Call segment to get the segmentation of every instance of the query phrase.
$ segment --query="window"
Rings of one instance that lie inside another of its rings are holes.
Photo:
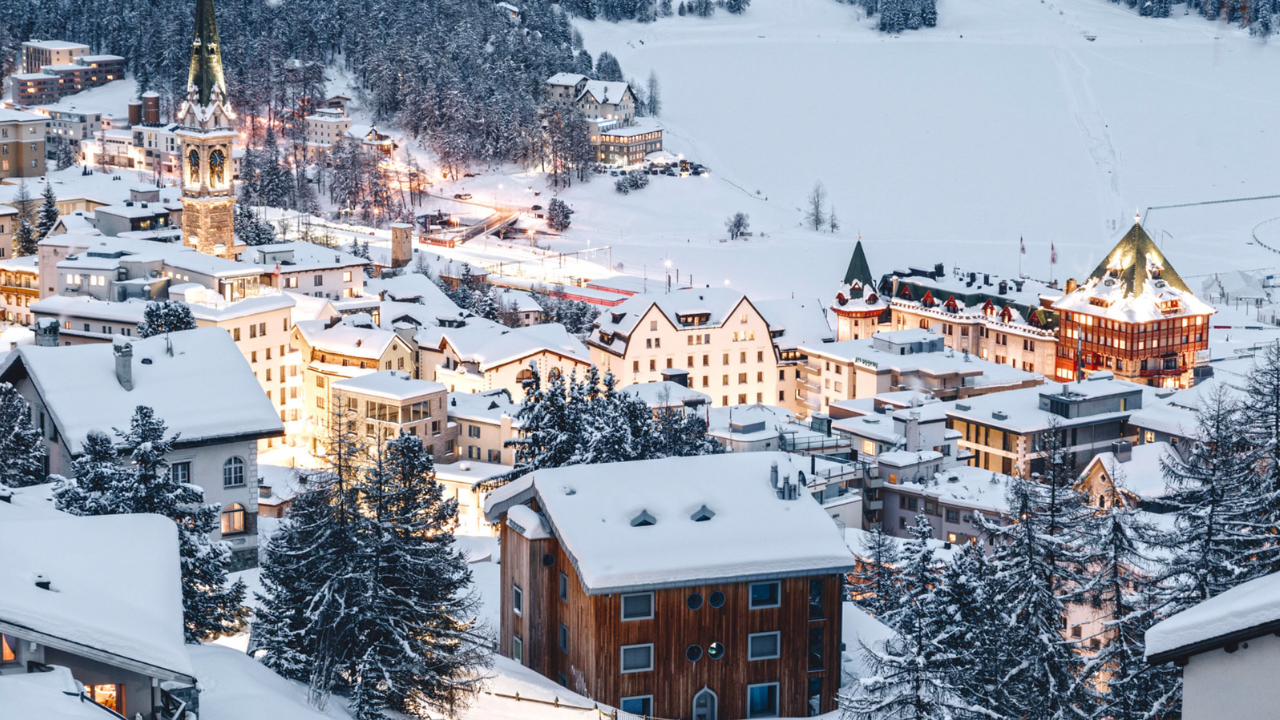
[[[700,593],[694,592],[689,595],[686,601],[687,607],[691,610],[697,610],[701,608],[703,603],[703,598]]]
[[[522,590],[518,584],[513,584],[513,611],[518,615],[522,615],[523,609],[522,596],[523,598]]]
[[[518,662],[522,662],[523,658],[523,645],[521,637],[517,635],[513,635],[512,652],[512,658]]]
[[[755,633],[748,635],[748,660],[752,661],[778,658],[780,654],[780,633],[774,630],[773,632]]]
[[[710,659],[715,660],[723,658],[725,653],[725,649],[723,644],[719,642],[714,642],[707,646],[707,655]]]
[[[5,635],[0,635],[0,663],[8,664],[17,662],[16,650],[18,641],[13,636]]]
[[[501,464],[501,450],[489,449],[488,454],[487,462],[495,464]]]
[[[809,583],[809,612],[808,616],[810,620],[825,618],[825,611],[823,597],[824,581],[819,578],[812,578]]]
[[[949,522],[959,522],[959,511],[951,509],[946,509],[946,520]]]
[[[780,582],[774,581],[772,582],[754,583],[750,585],[749,607],[752,609],[780,607]]]
[[[747,711],[747,718],[778,717],[778,682],[770,683],[747,685],[748,702]]]
[[[652,715],[653,705],[653,695],[647,695],[643,696],[633,696],[620,698],[620,709],[625,713],[642,717],[647,717]]]
[[[352,278],[352,274],[351,271],[343,271],[343,283],[351,282]]]
[[[560,623],[558,633],[558,646],[561,651],[566,653],[568,652],[569,634],[569,627],[563,623]]]
[[[171,464],[170,469],[171,477],[175,482],[185,484],[191,482],[191,466],[190,462],[179,462]]]
[[[811,671],[823,669],[824,663],[824,654],[823,629],[820,624],[816,624],[809,627],[808,632],[808,662],[807,669]]]
[[[323,276],[319,274],[316,274],[313,281],[314,286],[323,286]]]
[[[221,515],[221,531],[223,535],[239,533],[245,532],[245,521],[246,513],[244,507],[238,503],[233,503],[223,509]]]
[[[559,599],[567,602],[568,598],[568,577],[562,570],[559,574]]]
[[[245,463],[240,457],[232,457],[225,461],[223,467],[223,477],[224,487],[238,487],[245,485]]]
[[[654,598],[652,592],[624,594],[621,597],[621,604],[622,620],[626,621],[652,619],[654,615]]]
[[[621,672],[624,674],[649,671],[653,670],[653,643],[633,645],[625,645],[621,647]]]
[[[101,705],[119,713],[124,710],[124,686],[120,684],[98,684],[100,685],[85,686],[85,694],[95,703]]]
[[[717,590],[712,592],[709,597],[709,603],[712,608],[719,608],[724,605],[726,597],[723,592]]]

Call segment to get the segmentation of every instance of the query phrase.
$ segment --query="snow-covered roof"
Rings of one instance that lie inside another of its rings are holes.
[[[1042,382],[1043,378],[1040,374],[1018,369],[1013,366],[994,362],[948,348],[935,352],[912,352],[900,355],[881,349],[873,337],[820,344],[803,344],[801,351],[809,355],[857,365],[872,369],[879,374],[893,372],[903,375],[917,374],[932,377],[963,377],[965,386],[992,387]],[[880,333],[875,336],[892,335],[891,343],[904,345],[908,343],[936,341],[940,336],[925,330],[903,330],[890,333]]]
[[[366,279],[364,286],[366,294],[379,295],[383,300],[404,302],[417,301],[432,307],[445,306],[456,306],[438,285],[427,276],[414,272],[409,272],[395,277]]]
[[[606,104],[616,104],[622,102],[625,96],[630,90],[629,83],[618,81],[609,81],[589,80],[577,100],[581,102],[589,94],[597,103]]]
[[[1008,507],[1006,493],[1010,476],[965,464],[942,469],[926,482],[904,481],[896,488],[922,496],[935,498],[944,503],[1000,514],[1008,514]]]
[[[549,85],[562,85],[573,86],[585,79],[587,79],[585,75],[575,73],[559,72],[550,77],[545,83]]]
[[[1280,573],[1273,574],[1249,581],[1172,616],[1154,626],[1145,633],[1146,656],[1150,662],[1163,662],[1221,647],[1230,643],[1280,631]]]
[[[8,521],[0,524],[0,587],[0,625],[7,624],[46,635],[45,644],[75,653],[89,650],[109,654],[114,661],[146,664],[155,675],[190,682],[193,671],[184,642],[182,593],[176,525],[160,515],[111,515]],[[51,583],[49,591],[35,585],[36,575],[44,575]]]
[[[378,372],[356,377],[336,381],[331,385],[336,392],[351,392],[400,401],[425,397],[433,394],[446,392],[447,388],[440,383],[412,378],[410,373],[393,370],[383,370]]]
[[[765,319],[774,338],[774,343],[780,350],[794,350],[804,345],[818,345],[834,341],[836,336],[827,321],[824,304],[815,298],[806,299],[786,299],[757,301],[753,304]]]
[[[868,678],[874,675],[875,669],[861,649],[865,647],[883,651],[886,643],[895,636],[894,631],[882,622],[873,617],[852,602],[846,601],[842,603],[841,641],[844,647],[843,655],[843,668],[855,678]]]
[[[780,499],[771,482],[771,466],[777,466],[780,485],[788,476],[794,484],[809,467],[809,459],[777,452],[764,452],[685,457],[538,470],[491,492],[485,503],[486,518],[495,523],[509,509],[536,497],[554,534],[570,558],[588,595],[723,582],[739,582],[842,572],[852,568],[853,559],[837,527],[822,508],[802,487],[796,499]],[[695,521],[703,507],[715,514],[707,520]],[[652,519],[649,526],[640,521],[641,516]]]
[[[403,342],[394,332],[376,327],[358,327],[348,323],[344,321],[328,327],[325,320],[296,321],[295,326],[308,346],[318,351],[369,359],[379,360],[392,344],[398,341]]]
[[[513,419],[513,426],[517,427],[521,424],[514,419],[520,406],[512,402],[508,390],[498,389],[477,393],[464,393],[458,392],[450,393],[446,404],[447,416],[451,419],[461,419],[498,425],[505,414]]]
[[[636,396],[650,408],[676,408],[683,407],[689,404],[710,404],[712,398],[705,394],[675,382],[667,381],[654,381],[656,382],[636,383],[622,388],[621,392]]]
[[[439,348],[446,342],[464,363],[476,363],[481,373],[542,352],[550,352],[584,363],[590,363],[590,356],[582,342],[557,323],[550,323],[514,328],[492,325],[469,324],[460,328],[427,328],[414,335],[418,345]]]
[[[742,302],[748,302],[743,293],[725,288],[691,288],[660,294],[633,295],[618,305],[607,309],[597,318],[591,338],[593,344],[610,348],[620,353],[625,350],[625,341],[618,335],[629,336],[643,317],[654,307],[667,318],[672,325],[679,329],[716,328],[726,323]],[[681,324],[679,317],[692,315],[707,315],[706,321],[696,326]],[[601,337],[602,332],[614,337],[612,343],[604,343]]]
[[[338,249],[325,247],[317,244],[303,241],[290,241],[248,247],[247,259],[250,263],[261,266],[266,265],[273,269],[276,263],[281,262],[281,273],[309,272],[369,265],[369,261]]]
[[[506,474],[512,470],[512,466],[469,460],[462,460],[447,464],[436,464],[434,467],[437,479],[444,482],[454,482],[465,483],[473,486],[498,476]]]
[[[1101,466],[1115,482],[1119,476],[1118,486],[1143,498],[1161,498],[1168,492],[1161,464],[1161,460],[1173,452],[1172,446],[1164,442],[1154,442],[1132,446],[1129,460],[1120,463],[1113,451],[1106,451],[1093,457],[1082,473],[1082,477],[1088,475],[1095,466]]]
[[[0,368],[0,377],[9,377],[21,367],[30,377],[71,453],[78,454],[90,430],[109,432],[114,428],[127,428],[136,406],[149,406],[167,423],[170,433],[180,434],[178,444],[282,436],[283,426],[276,411],[263,392],[247,361],[226,330],[219,328],[201,328],[132,341],[132,390],[126,390],[117,379],[113,344],[99,343],[60,347],[20,346]]]
[[[23,672],[0,675],[0,707],[4,707],[5,720],[105,720],[108,716],[101,707],[82,699],[82,686],[65,666],[51,666],[50,670],[43,672]]]
[[[519,290],[515,290],[510,288],[504,288],[498,296],[500,301],[506,306],[511,307],[514,311],[522,313],[527,312],[542,312],[543,308],[534,298],[531,293]]]
[[[1135,403],[1128,404],[1129,409],[1083,415],[1072,418],[1057,415],[1041,407],[1041,396],[1060,396],[1064,388],[1077,398],[1096,398],[1106,396],[1118,397],[1140,391],[1144,404],[1155,396],[1155,389],[1108,377],[1096,372],[1082,382],[1064,384],[1050,381],[1040,386],[1015,389],[968,398],[960,401],[946,403],[948,416],[996,427],[1023,435],[1046,430],[1053,421],[1064,427],[1099,423],[1127,417],[1136,410]]]
[[[885,415],[873,412],[872,414],[837,419],[832,421],[832,427],[837,430],[854,436],[896,445],[905,443],[905,436],[897,432],[894,421]]]
[[[617,137],[633,137],[654,132],[660,132],[663,128],[659,123],[651,118],[642,117],[635,120],[629,124],[608,128],[610,129],[600,131],[601,135]]]

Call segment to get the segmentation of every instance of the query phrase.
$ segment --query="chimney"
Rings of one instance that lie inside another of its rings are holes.
[[[1070,294],[1076,290],[1078,286],[1077,282],[1074,278],[1070,278],[1066,281],[1065,292],[1066,294]]]
[[[127,114],[129,123],[131,127],[137,126],[142,123],[143,107],[142,102],[137,100],[131,100],[128,104]]]
[[[413,225],[406,223],[393,223],[391,227],[391,268],[401,268],[407,266],[412,258],[412,245]]]
[[[259,499],[269,499],[272,494],[272,486],[264,484],[259,484]]]
[[[1129,462],[1132,457],[1132,442],[1125,440],[1120,440],[1112,442],[1112,449],[1117,461],[1122,463]]]
[[[905,429],[906,451],[913,452],[920,450],[920,433],[919,429],[920,415],[918,411],[912,410],[909,413]]]
[[[770,470],[770,478],[771,486],[776,489],[778,488],[778,476],[779,470],[777,462],[775,461],[771,463]]]
[[[117,341],[112,345],[115,359],[115,373],[118,381],[122,388],[129,392],[133,389],[132,366],[132,360],[133,352],[131,344],[117,336]]]
[[[47,575],[41,574],[37,574],[34,579],[34,582],[37,587],[44,590],[51,590],[51,580]]]
[[[987,286],[991,285],[990,276],[989,274],[984,274],[983,276],[983,280],[984,280],[983,284]]]

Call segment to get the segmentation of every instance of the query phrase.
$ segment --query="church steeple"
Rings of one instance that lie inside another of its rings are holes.
[[[197,0],[194,32],[188,82],[188,88],[194,87],[197,91],[198,103],[202,106],[209,106],[213,97],[213,90],[216,86],[219,96],[226,98],[226,88],[221,59],[221,52],[213,0]]]

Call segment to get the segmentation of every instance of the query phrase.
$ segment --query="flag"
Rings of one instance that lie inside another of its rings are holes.
[[[1024,255],[1026,254],[1025,241],[1020,236],[1020,254]]]
[[[1051,242],[1051,264],[1056,264],[1057,260],[1056,246]]]

